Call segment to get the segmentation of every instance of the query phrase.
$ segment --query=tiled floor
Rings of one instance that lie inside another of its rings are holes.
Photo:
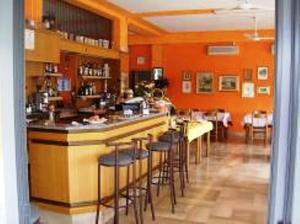
[[[186,190],[186,197],[179,197],[179,190],[177,190],[177,203],[175,215],[171,213],[169,199],[168,188],[165,186],[159,198],[155,197],[156,221],[152,222],[149,209],[145,216],[145,223],[164,224],[248,224],[262,224],[266,223],[267,200],[269,176],[269,157],[270,147],[264,147],[264,145],[247,145],[240,141],[236,140],[226,144],[212,144],[213,149],[209,158],[204,158],[200,165],[196,165],[192,164],[190,174],[191,178],[191,182]],[[132,209],[128,218],[122,214],[121,223],[134,223],[132,220]]]

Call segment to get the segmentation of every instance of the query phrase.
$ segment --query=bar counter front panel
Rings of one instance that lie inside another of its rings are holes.
[[[129,141],[134,137],[145,137],[149,134],[153,134],[156,137],[168,129],[168,117],[164,114],[156,114],[114,124],[106,127],[96,128],[75,128],[69,129],[61,126],[56,127],[36,125],[28,126],[29,151],[30,171],[31,199],[36,202],[41,207],[63,213],[73,214],[78,213],[84,213],[95,209],[95,205],[97,200],[97,168],[98,158],[102,155],[112,152],[114,149],[106,146],[106,142],[117,141]],[[101,182],[102,196],[108,198],[113,194],[114,188],[114,169],[104,167],[100,170],[102,175]],[[121,168],[120,174],[121,178],[120,183],[123,188],[126,182],[126,168]],[[154,154],[153,167],[157,166],[159,159],[158,155]],[[143,172],[145,175],[147,168],[147,164],[144,160],[143,167]]]

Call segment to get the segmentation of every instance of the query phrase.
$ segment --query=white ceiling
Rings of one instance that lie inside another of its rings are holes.
[[[253,29],[253,18],[254,14],[244,14],[238,13],[236,14],[209,14],[187,15],[166,16],[146,17],[144,19],[158,26],[167,31],[172,32],[204,31],[230,30]],[[240,0],[107,0],[131,12],[135,13],[159,11],[174,10],[203,9],[231,8],[235,7],[243,1]],[[259,29],[270,29],[275,27],[275,12],[260,12],[256,14]],[[251,0],[251,4],[267,7],[275,8],[275,0]]]

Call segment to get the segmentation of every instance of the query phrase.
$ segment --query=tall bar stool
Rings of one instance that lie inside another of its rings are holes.
[[[144,137],[134,138],[132,140],[134,143],[134,148],[130,148],[122,150],[121,153],[129,156],[134,159],[134,151],[135,153],[135,159],[138,160],[139,179],[137,181],[137,185],[136,189],[137,189],[139,193],[137,196],[138,197],[140,201],[139,210],[140,220],[141,224],[145,223],[144,222],[143,217],[143,196],[145,196],[144,207],[144,211],[148,210],[147,209],[147,205],[150,204],[153,222],[155,219],[155,213],[153,203],[151,186],[152,174],[152,152],[153,151],[144,149],[143,145],[144,141],[148,141],[149,144],[151,144],[151,136],[149,135],[148,137]],[[146,187],[142,187],[143,177],[143,162],[146,158],[147,160],[147,176]],[[126,203],[128,204],[129,192],[129,188],[127,188],[127,199]],[[128,213],[128,209],[126,209],[126,216]]]
[[[151,184],[156,184],[158,187],[158,193],[159,195],[159,190],[161,183],[163,180],[167,180],[168,182],[170,192],[170,196],[171,208],[172,213],[175,213],[176,195],[175,191],[174,178],[174,162],[173,164],[174,148],[174,137],[175,139],[174,133],[171,133],[171,141],[169,142],[157,141],[154,142],[151,140],[150,143],[146,144],[147,149],[152,152],[153,152],[160,153],[159,170],[159,175],[157,176],[152,177]],[[163,172],[165,166],[166,168],[167,166],[167,172]],[[158,180],[158,182],[153,182],[154,178]],[[153,153],[151,155],[151,160],[153,160]],[[153,136],[150,138],[153,139]]]
[[[178,172],[179,174],[180,183],[181,195],[184,196],[184,191],[186,183],[185,182],[189,183],[188,165],[187,162],[187,150],[185,142],[186,140],[186,132],[188,121],[184,121],[181,123],[177,123],[177,125],[178,129],[170,129],[162,135],[159,137],[159,141],[171,143],[172,139],[172,133],[174,137],[173,142],[173,147],[176,148],[176,152],[173,159],[174,167],[174,172]]]
[[[119,200],[121,195],[120,184],[120,167],[127,167],[127,182],[126,186],[129,187],[130,171],[131,164],[133,168],[132,181],[133,197],[127,197],[126,200],[130,200],[132,203],[134,208],[134,212],[136,224],[139,224],[138,217],[137,207],[136,200],[136,177],[135,148],[132,143],[108,143],[107,146],[114,147],[114,152],[101,156],[98,161],[98,199],[96,217],[96,224],[99,222],[99,217],[100,205],[114,209],[114,224],[119,224],[119,209],[124,208],[128,209],[128,203],[124,206],[119,204]],[[114,202],[113,206],[104,201],[101,197],[101,166],[114,168]],[[132,146],[134,150],[133,157],[127,155],[119,152],[121,146]]]

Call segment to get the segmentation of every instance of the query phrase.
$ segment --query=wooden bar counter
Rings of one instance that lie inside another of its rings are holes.
[[[66,214],[74,214],[94,212],[97,198],[97,163],[99,156],[110,152],[114,149],[106,146],[106,142],[119,141],[130,141],[131,138],[145,136],[150,133],[157,136],[167,130],[168,126],[168,117],[162,113],[158,113],[145,116],[112,122],[104,125],[90,125],[74,126],[63,124],[54,124],[34,123],[28,125],[28,141],[29,151],[30,173],[31,198],[40,208]],[[102,188],[102,195],[108,197],[112,195],[113,191],[113,169],[103,167],[101,184]],[[124,187],[125,179],[125,169],[121,171],[121,187]],[[153,166],[157,165],[158,159],[159,158],[155,157]],[[146,162],[145,160],[144,171],[146,173]]]

